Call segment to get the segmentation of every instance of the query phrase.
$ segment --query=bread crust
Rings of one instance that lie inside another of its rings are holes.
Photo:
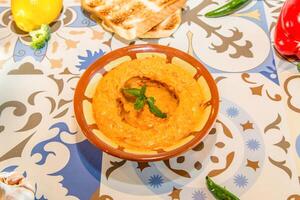
[[[112,32],[114,32],[123,38],[130,40],[140,37],[145,38],[145,36],[149,38],[157,38],[160,34],[164,38],[174,31],[171,31],[172,23],[164,23],[170,25],[169,30],[166,29],[166,25],[163,29],[156,28],[156,31],[150,30],[157,26],[161,28],[163,27],[158,25],[179,10],[184,6],[186,0],[118,0],[81,0],[82,6],[84,9],[103,21],[102,23],[105,28]],[[181,21],[180,16],[179,18],[174,16],[172,19],[174,21]],[[173,29],[178,27],[180,23],[178,24],[174,23]],[[149,31],[149,33],[144,34]]]

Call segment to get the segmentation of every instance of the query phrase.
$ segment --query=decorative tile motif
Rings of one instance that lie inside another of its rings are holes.
[[[257,140],[253,139],[251,139],[247,141],[246,144],[248,149],[252,151],[255,151],[259,149],[260,145],[260,144]]]
[[[100,49],[98,52],[96,51],[93,53],[89,50],[86,51],[87,55],[88,56],[78,56],[78,57],[80,60],[80,64],[75,66],[80,70],[78,71],[80,71],[85,69],[91,65],[95,60],[105,54],[105,52],[104,52]]]
[[[17,88],[20,86],[12,83],[15,81],[13,75],[5,77],[5,83],[15,85],[11,89],[18,92],[19,95],[25,97],[24,101],[18,100],[10,100],[11,96],[7,95],[0,106],[1,120],[0,124],[2,128],[0,140],[5,141],[5,145],[2,144],[0,150],[0,171],[9,171],[16,170],[28,177],[33,185],[36,189],[36,199],[89,199],[92,194],[98,189],[100,178],[102,152],[89,143],[77,129],[75,121],[73,117],[71,100],[67,99],[64,94],[72,91],[70,88],[59,85],[67,80],[56,79],[58,88],[52,78],[45,79],[45,77],[35,78],[42,84],[33,86],[29,80],[25,77],[21,78],[22,82],[26,85],[23,91]],[[11,119],[15,123],[7,123],[2,117],[3,113]],[[48,92],[37,89],[44,89],[44,87],[52,88]],[[7,87],[1,83],[1,90]],[[63,94],[57,95],[61,89]],[[47,187],[51,184],[52,191]],[[78,174],[82,175],[78,180]]]
[[[98,52],[93,54],[94,58],[104,53],[103,49],[108,52],[109,47],[103,43],[107,37],[111,37],[109,34],[104,32],[103,29],[96,25],[96,23],[82,13],[80,6],[72,6],[68,7],[65,7],[60,17],[55,21],[50,24],[51,31],[52,33],[50,42],[43,48],[39,50],[32,50],[29,45],[30,39],[27,33],[24,32],[19,29],[12,20],[11,12],[9,7],[3,7],[0,17],[0,24],[4,24],[0,29],[0,33],[3,33],[4,37],[0,37],[0,42],[4,48],[0,47],[0,64],[4,65],[12,60],[15,63],[23,62],[30,58],[34,59],[39,64],[51,69],[61,69],[64,67],[75,66],[78,58],[77,54],[83,54],[87,52]],[[103,44],[94,46],[88,45],[99,41]],[[53,73],[53,71],[49,69],[48,73]],[[63,59],[61,52],[65,54]],[[87,58],[91,57],[92,55],[88,54]],[[77,68],[74,68],[69,70],[72,71]],[[86,38],[83,40],[80,38]]]
[[[247,177],[241,174],[237,175],[234,177],[234,182],[237,187],[241,188],[241,187],[243,188],[247,186],[248,182],[248,181]]]
[[[158,175],[157,175],[153,174],[155,175],[150,176],[148,180],[148,184],[152,187],[155,188],[161,187],[164,181],[163,180],[162,176]]]
[[[285,196],[280,192],[281,184],[283,179],[291,183],[292,187],[287,191],[292,194],[296,192],[299,188],[297,181],[297,173],[289,150],[278,153],[275,157],[276,148],[285,149],[289,149],[290,145],[286,135],[285,129],[284,118],[280,116],[280,122],[278,119],[278,113],[282,113],[283,108],[278,101],[274,101],[262,92],[261,95],[256,95],[251,92],[252,83],[259,85],[263,82],[265,86],[260,90],[267,91],[271,94],[276,94],[280,89],[277,85],[270,81],[266,83],[264,77],[258,74],[249,76],[245,81],[246,74],[241,75],[237,74],[225,77],[218,83],[222,97],[220,115],[215,126],[205,140],[192,150],[178,157],[163,162],[147,163],[146,167],[140,170],[140,164],[128,161],[110,173],[110,176],[101,181],[101,192],[116,198],[118,194],[122,195],[125,199],[139,199],[142,197],[151,195],[151,199],[169,199],[169,194],[174,192],[173,188],[180,189],[180,197],[187,199],[208,199],[213,198],[204,185],[205,177],[207,174],[243,199],[254,199],[258,197],[258,193],[249,192],[251,187],[255,187],[255,183],[264,182],[263,184],[270,184],[271,179],[261,179],[258,177],[265,177],[277,172],[278,176],[272,176],[272,185],[279,190],[274,197],[282,200]],[[102,175],[111,168],[110,162],[123,162],[105,154],[104,153],[102,167]],[[163,183],[160,188],[149,185],[149,177],[157,177],[162,176]],[[250,105],[255,100],[257,109],[251,109]],[[139,192],[128,194],[129,189],[136,191],[139,187]],[[231,87],[235,87],[235,92],[232,93]],[[233,109],[235,118],[231,114]],[[276,139],[281,136],[281,140]]]
[[[227,116],[233,118],[238,116],[239,114],[239,110],[235,107],[231,107],[227,109],[226,112]]]
[[[202,191],[197,190],[197,191],[194,192],[192,198],[194,200],[206,200],[207,198],[206,193],[205,193]]]
[[[299,101],[299,77],[294,66],[281,60],[272,50],[273,30],[283,1],[253,1],[235,15],[217,19],[206,19],[203,14],[224,2],[220,0],[189,0],[182,19],[182,24],[172,37],[160,39],[140,39],[133,42],[125,41],[106,32],[85,14],[81,10],[79,1],[73,0],[64,1],[64,9],[60,17],[50,25],[52,33],[50,42],[42,50],[34,51],[28,46],[30,41],[28,34],[17,28],[12,18],[9,6],[10,2],[3,0],[0,6],[0,90],[6,92],[0,99],[0,171],[18,170],[31,180],[36,189],[36,199],[152,199],[177,199],[207,200],[213,198],[205,186],[204,176],[208,175],[243,199],[255,199],[264,197],[264,199],[286,199],[299,198],[300,184],[300,152]],[[80,76],[91,63],[109,51],[134,43],[154,43],[171,46],[182,50],[202,61],[214,75],[222,97],[220,114],[215,126],[205,140],[191,150],[184,154],[166,161],[151,163],[139,163],[122,160],[104,154],[88,142],[77,127],[74,117],[72,103],[73,93]],[[273,185],[265,188],[265,194],[255,192],[262,185]]]

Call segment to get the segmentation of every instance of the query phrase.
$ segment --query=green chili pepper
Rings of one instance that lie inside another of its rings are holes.
[[[227,190],[223,187],[220,186],[215,183],[207,176],[206,179],[207,186],[209,190],[217,200],[238,200],[240,199],[233,194]]]
[[[297,65],[298,72],[300,72],[300,61]]]
[[[231,14],[240,9],[252,0],[232,0],[230,1],[224,5],[220,7],[205,14],[206,17],[212,18],[225,16]]]

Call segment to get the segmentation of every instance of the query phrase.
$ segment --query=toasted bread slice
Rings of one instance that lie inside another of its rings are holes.
[[[142,35],[176,12],[178,10],[184,6],[186,0],[81,0],[83,8],[94,15],[101,19],[106,26],[110,28],[116,33],[127,40],[131,40],[137,37]]]
[[[163,21],[159,24],[153,27],[152,29],[145,33],[137,37],[142,38],[159,38],[168,37],[174,33],[177,30],[181,23],[181,9],[179,9],[172,15]]]
[[[181,8],[174,13],[174,14],[167,18],[159,24],[153,27],[152,29],[145,33],[137,37],[142,38],[159,38],[168,37],[174,33],[180,25],[181,21]],[[95,17],[92,18],[96,18],[97,21],[100,22],[104,29],[110,32],[114,32],[114,30],[106,24],[105,23],[105,22],[100,20]]]

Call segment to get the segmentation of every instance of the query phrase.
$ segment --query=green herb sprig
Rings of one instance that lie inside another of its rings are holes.
[[[150,112],[154,114],[157,117],[162,118],[166,118],[167,116],[167,114],[162,112],[155,104],[155,98],[153,97],[146,97],[145,93],[146,91],[146,84],[139,89],[140,88],[127,88],[123,89],[123,92],[126,94],[132,95],[132,96],[136,97],[134,105],[135,110],[136,110],[140,111],[144,106],[146,102],[149,107]]]

